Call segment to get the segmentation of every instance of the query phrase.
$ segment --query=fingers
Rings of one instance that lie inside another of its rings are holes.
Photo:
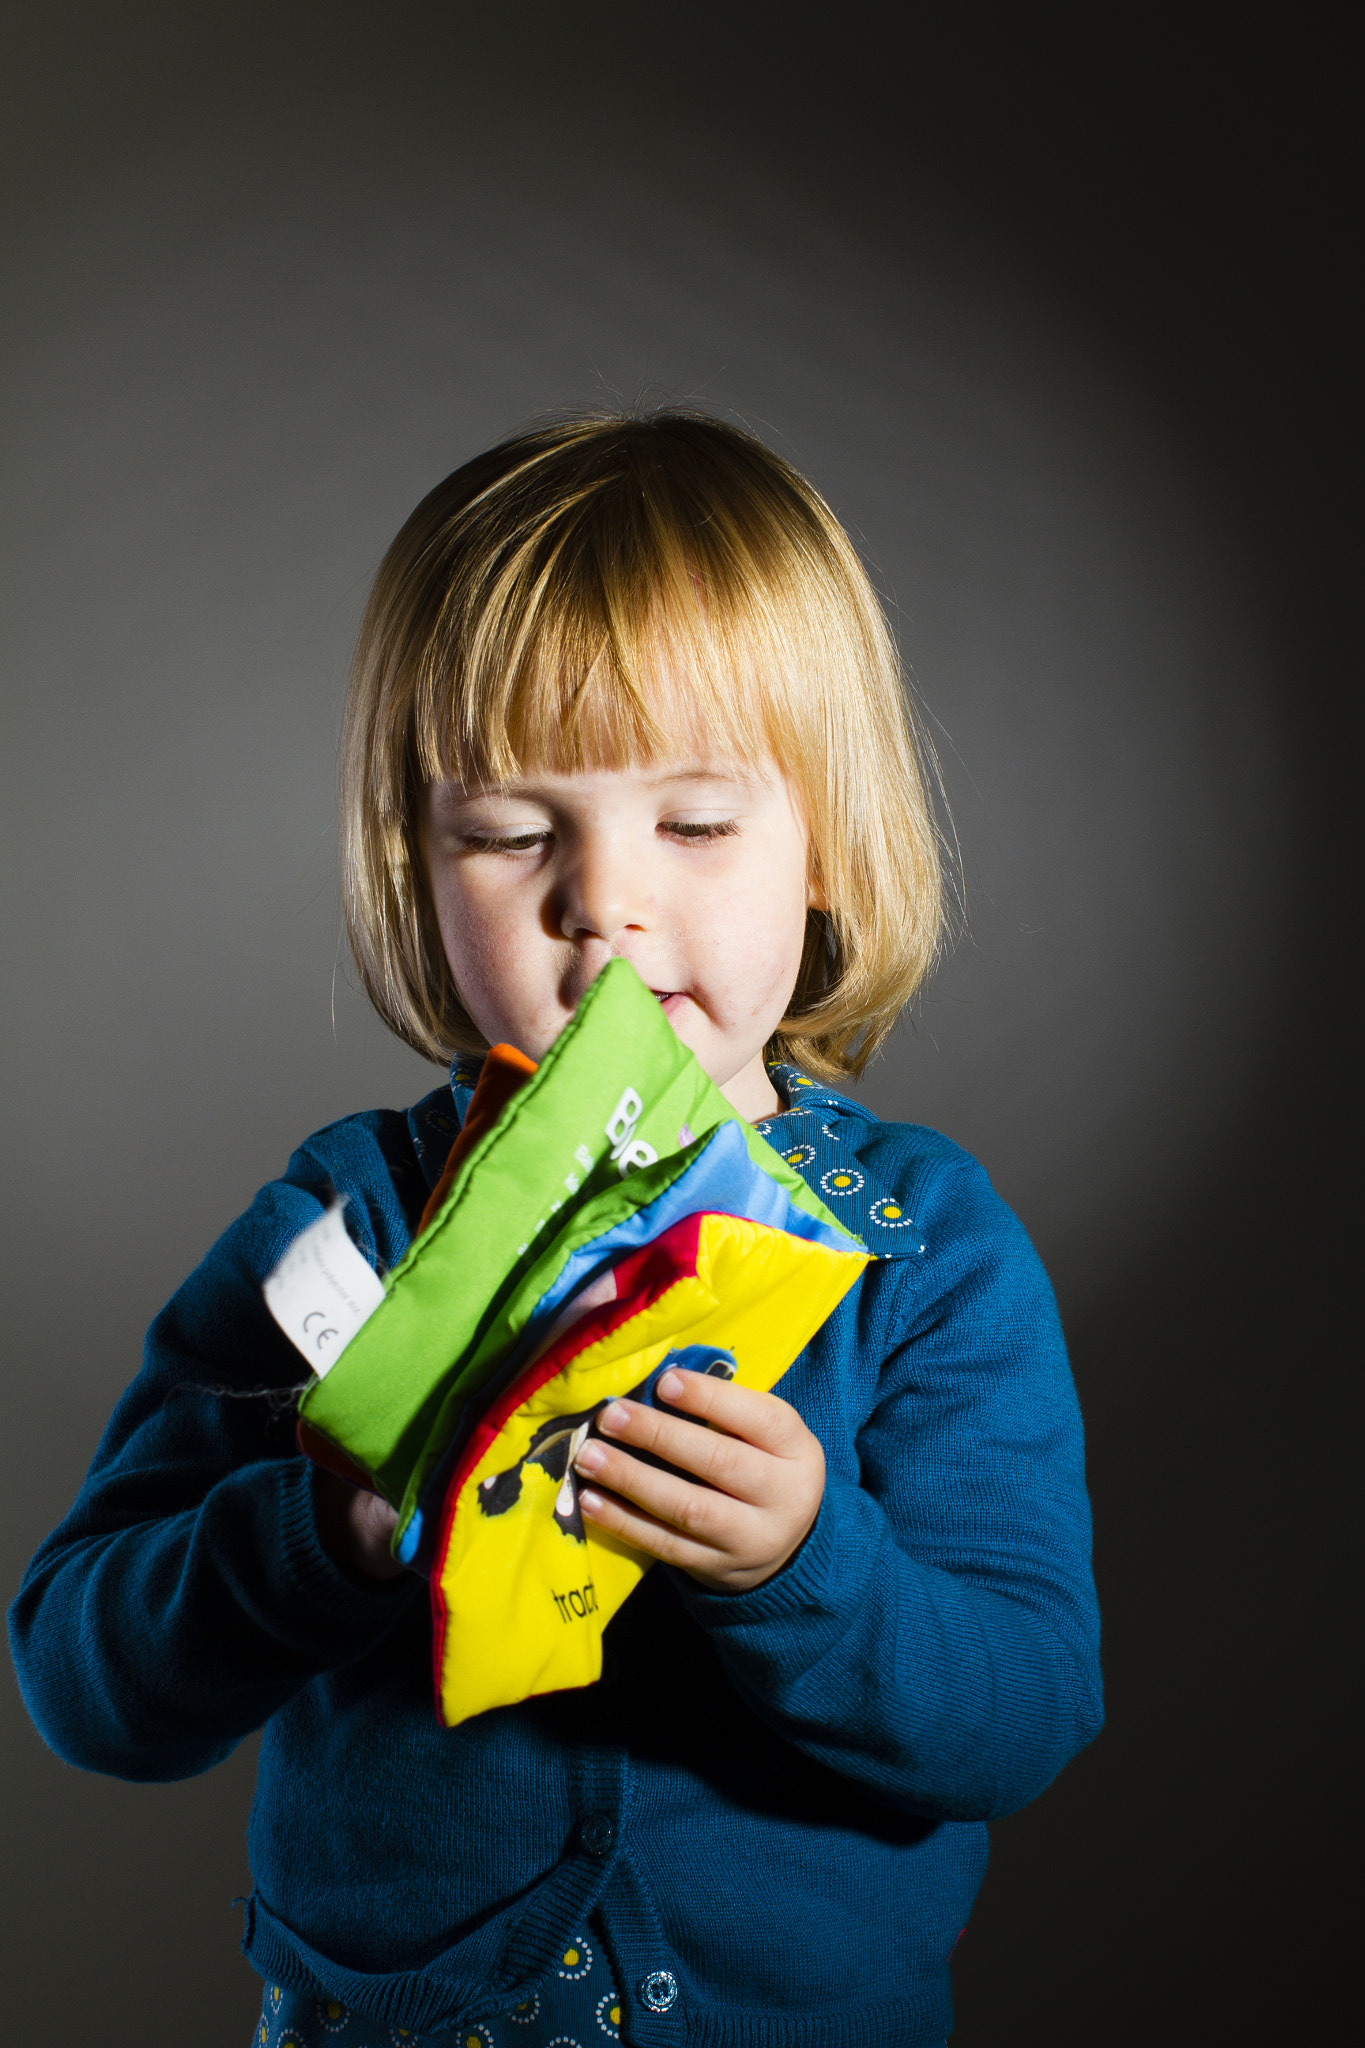
[[[730,1553],[713,1542],[699,1540],[670,1522],[661,1521],[623,1497],[585,1487],[580,1489],[579,1504],[586,1519],[632,1548],[701,1577],[723,1583],[731,1574],[729,1566]]]
[[[398,1520],[397,1512],[378,1495],[358,1489],[350,1506],[350,1520],[354,1541],[352,1556],[353,1565],[367,1578],[383,1581],[401,1576],[404,1569],[392,1555],[391,1542]]]
[[[790,1453],[809,1432],[794,1408],[780,1397],[702,1373],[670,1367],[657,1382],[658,1396],[673,1408],[709,1423],[713,1427],[779,1456]]]
[[[358,1491],[353,1509],[357,1530],[375,1545],[387,1548],[398,1525],[398,1513],[387,1501],[375,1493]]]
[[[673,1404],[682,1412],[673,1415],[639,1402],[613,1401],[596,1418],[601,1436],[587,1440],[579,1454],[578,1469],[636,1497],[635,1480],[647,1490],[644,1502],[655,1513],[668,1513],[668,1504],[677,1499],[680,1482],[627,1455],[633,1450],[648,1453],[735,1499],[762,1505],[770,1500],[784,1479],[781,1455],[749,1436],[728,1433],[719,1415],[710,1428],[701,1427],[707,1407],[723,1411],[726,1406],[693,1392],[702,1375],[669,1373],[664,1379],[677,1381],[680,1391]],[[764,1429],[747,1402],[785,1407],[772,1397],[712,1382],[722,1394],[741,1392],[746,1402],[729,1404],[731,1425],[745,1421],[751,1431],[783,1439],[781,1427]],[[788,1410],[804,1437],[806,1427]],[[662,1488],[648,1483],[657,1479],[670,1481]]]
[[[404,1568],[391,1556],[390,1543],[398,1518],[394,1509],[377,1495],[355,1487],[321,1467],[315,1473],[318,1530],[325,1549],[348,1574],[364,1580],[387,1580],[400,1576]]]
[[[637,1402],[613,1401],[597,1418],[605,1438],[588,1438],[576,1456],[580,1506],[587,1519],[638,1549],[709,1581],[738,1587],[761,1582],[797,1548],[815,1517],[825,1482],[821,1445],[791,1407],[773,1396],[687,1372],[669,1373],[660,1380],[660,1390],[681,1413],[674,1416]],[[666,1472],[633,1454],[640,1450],[680,1468]],[[711,1420],[712,1428],[701,1428],[687,1415]]]
[[[727,1547],[738,1514],[755,1505],[708,1484],[696,1483],[644,1463],[623,1449],[591,1441],[583,1446],[576,1461],[577,1474],[594,1488],[607,1489],[618,1507],[638,1509],[649,1519],[715,1548]],[[580,1489],[580,1503],[598,1519],[595,1503]]]

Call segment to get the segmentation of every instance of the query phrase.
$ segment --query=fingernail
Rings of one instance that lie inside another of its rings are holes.
[[[622,1432],[629,1422],[629,1412],[620,1401],[611,1401],[602,1411],[598,1419],[600,1428],[612,1432]]]
[[[681,1375],[672,1369],[662,1374],[657,1384],[657,1392],[666,1400],[678,1399],[684,1389]]]
[[[581,1510],[591,1515],[600,1511],[603,1505],[603,1496],[595,1490],[584,1488],[579,1491],[578,1499]]]
[[[580,1447],[575,1460],[575,1469],[581,1472],[599,1470],[605,1462],[605,1454],[601,1447],[591,1441],[587,1441]]]

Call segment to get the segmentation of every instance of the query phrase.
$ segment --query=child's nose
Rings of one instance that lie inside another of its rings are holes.
[[[644,882],[620,849],[603,840],[582,845],[564,881],[560,917],[560,929],[567,938],[609,940],[625,929],[643,930],[647,917]]]

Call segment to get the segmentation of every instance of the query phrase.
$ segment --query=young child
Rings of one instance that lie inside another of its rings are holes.
[[[812,487],[759,443],[714,420],[671,411],[636,419],[577,418],[513,438],[451,476],[413,513],[381,567],[361,631],[343,749],[343,865],[350,935],[364,985],[389,1027],[452,1076],[411,1111],[357,1114],[309,1138],[161,1312],[71,1513],[35,1556],[10,1620],[27,1705],[49,1744],[79,1766],[154,1780],[201,1772],[263,1726],[244,1949],[266,1983],[260,2048],[412,2042],[527,2048],[603,2041],[716,2048],[932,2048],[951,2027],[948,1962],[983,1875],[987,1821],[1033,1799],[1101,1724],[1081,1426],[1051,1290],[1021,1227],[972,1160],[931,1130],[883,1123],[831,1085],[861,1069],[930,965],[941,932],[938,845],[889,630],[846,535]],[[393,1511],[298,1454],[288,1404],[300,1363],[263,1305],[262,1280],[336,1190],[358,1247],[382,1271],[400,1259],[442,1169],[487,1046],[504,1040],[538,1061],[608,959],[629,960],[715,1083],[877,1257],[771,1395],[686,1372],[662,1386],[675,1412],[618,1402],[578,1455],[584,1517],[660,1561],[608,1627],[602,1681],[438,1726],[425,1585],[390,1556]]]

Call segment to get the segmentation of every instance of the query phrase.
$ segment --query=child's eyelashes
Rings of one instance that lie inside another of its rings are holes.
[[[687,840],[709,840],[737,834],[740,827],[736,818],[714,821],[697,821],[671,820],[661,822],[659,829],[675,837]]]
[[[466,831],[462,836],[465,847],[470,851],[515,854],[528,853],[548,846],[555,836],[549,829],[541,828],[518,833],[497,834],[481,831]],[[737,834],[740,828],[737,818],[707,821],[681,820],[661,820],[656,829],[665,836],[685,842],[705,842]]]
[[[465,833],[464,844],[472,851],[513,852],[528,852],[547,842],[551,835],[544,830],[512,835],[495,835],[480,833]]]

